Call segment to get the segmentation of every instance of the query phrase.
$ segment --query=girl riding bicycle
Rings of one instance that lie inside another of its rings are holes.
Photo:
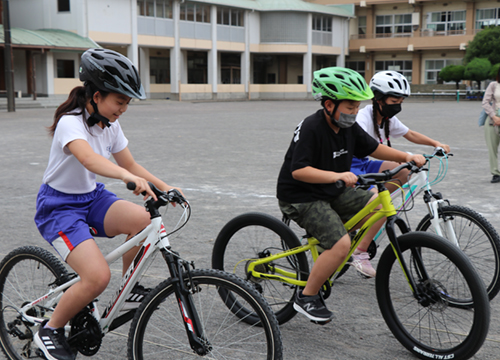
[[[382,145],[385,141],[390,148],[391,146],[390,138],[397,138],[402,136],[413,143],[443,148],[447,154],[450,150],[450,147],[413,130],[404,125],[396,116],[401,111],[403,100],[411,94],[410,86],[406,78],[401,74],[395,71],[383,71],[374,75],[370,81],[370,87],[374,94],[372,101],[372,105],[368,105],[357,113],[356,121],[367,133]],[[359,158],[354,155],[350,171],[357,175],[369,173],[377,173],[393,169],[400,164],[391,161],[371,160],[367,157]],[[407,183],[408,170],[403,170],[398,175],[396,179],[402,184]],[[396,185],[387,182],[386,187],[392,192],[397,189]],[[377,191],[373,187],[372,191]]]
[[[161,190],[167,191],[173,188],[157,178],[136,162],[127,146],[128,142],[117,119],[126,111],[131,98],[146,99],[137,70],[128,58],[114,51],[103,49],[89,49],[82,56],[79,78],[85,85],[74,88],[65,102],[56,109],[53,125],[48,129],[53,138],[48,165],[38,194],[35,221],[40,233],[82,279],[66,291],[56,307],[50,320],[40,326],[39,332],[35,336],[35,342],[49,360],[66,360],[75,358],[66,341],[63,328],[67,322],[104,290],[110,281],[110,268],[94,240],[93,236],[108,237],[125,234],[131,237],[146,227],[150,222],[150,216],[142,206],[120,199],[105,189],[103,184],[96,182],[96,175],[121,180],[125,183],[132,182],[136,184],[135,195],[145,191],[148,196],[156,197],[146,182],[150,181]],[[137,308],[148,290],[137,284],[125,306],[129,309]],[[123,271],[129,267],[138,249],[136,247],[123,255]],[[113,154],[116,164],[108,159]]]
[[[362,130],[355,120],[361,101],[371,99],[373,94],[361,75],[353,70],[337,67],[332,67],[314,71],[314,80],[312,86],[315,99],[321,100],[322,108],[301,122],[297,127],[287,152],[278,178],[277,193],[280,208],[284,215],[296,222],[312,236],[319,240],[321,247],[325,249],[318,258],[311,271],[306,287],[297,293],[293,308],[313,321],[326,322],[332,318],[332,314],[327,308],[318,292],[323,284],[338,267],[349,253],[351,242],[343,224],[358,212],[370,201],[377,197],[372,193],[359,189],[355,192],[354,187],[358,177],[350,171],[352,156],[364,157],[370,155],[382,159],[403,162],[414,161],[419,166],[425,165],[425,158],[420,155],[413,155],[396,150],[379,143]],[[353,264],[357,270],[369,277],[375,276],[375,271],[369,262],[366,250],[368,245],[385,220],[384,218],[371,228],[355,254]],[[337,180],[343,180],[347,186],[342,189],[336,187]]]

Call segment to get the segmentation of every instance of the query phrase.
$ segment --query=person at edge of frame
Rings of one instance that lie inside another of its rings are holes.
[[[128,147],[128,140],[124,135],[118,119],[127,109],[132,98],[145,99],[145,93],[136,68],[128,58],[114,51],[103,49],[90,49],[82,54],[79,78],[84,84],[73,89],[65,102],[56,109],[53,125],[47,129],[53,138],[48,163],[37,198],[35,221],[41,234],[53,247],[69,266],[80,276],[81,280],[66,290],[54,310],[50,319],[43,322],[34,337],[34,342],[49,360],[74,360],[75,356],[65,338],[64,326],[82,309],[105,290],[110,280],[110,269],[93,236],[110,237],[125,233],[130,238],[150,224],[150,214],[140,205],[121,199],[104,188],[104,184],[96,182],[96,175],[136,183],[134,194],[148,193],[144,198],[156,197],[148,184],[148,180],[164,192],[173,188],[153,175],[135,161]],[[137,308],[149,290],[136,283],[122,310],[127,311]],[[123,255],[123,274],[127,270],[139,249],[135,247]],[[113,154],[116,164],[108,159]]]
[[[482,102],[482,106],[488,116],[485,122],[484,127],[485,139],[488,151],[489,158],[490,172],[492,175],[491,183],[500,183],[500,172],[498,164],[498,150],[500,142],[500,86],[496,86],[500,83],[500,67],[495,80],[496,81],[491,82],[486,89],[484,95]]]
[[[327,308],[319,290],[324,283],[347,256],[351,245],[350,238],[343,224],[378,196],[369,191],[354,188],[358,178],[350,171],[352,156],[363,157],[369,155],[380,159],[401,162],[414,161],[417,166],[424,166],[425,158],[421,155],[408,154],[379,143],[367,134],[355,121],[361,101],[373,99],[373,93],[359,73],[349,69],[338,67],[331,67],[315,71],[312,86],[314,98],[321,101],[322,108],[299,123],[295,130],[278,177],[277,186],[277,196],[282,213],[320,241],[320,246],[324,249],[313,266],[305,288],[296,292],[293,308],[315,322],[322,323],[330,321],[334,315]],[[368,277],[375,277],[375,271],[366,257],[366,248],[385,221],[381,219],[371,229],[356,251],[351,265]],[[346,183],[346,188],[337,188],[336,183],[339,179]]]

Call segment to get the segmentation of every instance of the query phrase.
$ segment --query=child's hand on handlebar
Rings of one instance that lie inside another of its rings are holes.
[[[410,162],[413,161],[418,167],[422,167],[426,162],[426,160],[424,156],[419,154],[408,154],[406,158],[406,162]]]
[[[132,192],[136,195],[140,195],[142,192],[146,192],[146,195],[144,196],[144,200],[146,200],[150,197],[157,201],[157,197],[150,187],[147,180],[143,178],[130,174],[130,175],[125,177],[123,180],[127,185],[130,182],[135,183],[135,188]]]
[[[337,180],[335,181],[341,180],[344,182],[346,187],[354,187],[358,180],[356,175],[351,172],[344,172],[338,174],[339,176]]]
[[[450,146],[446,144],[439,143],[439,144],[435,146],[435,148],[439,148],[439,147],[443,149],[444,150],[446,154],[450,153]]]

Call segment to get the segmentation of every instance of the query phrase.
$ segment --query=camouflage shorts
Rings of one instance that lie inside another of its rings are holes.
[[[282,213],[306,230],[308,234],[316,238],[324,249],[329,249],[343,236],[347,233],[344,227],[343,223],[351,218],[363,208],[369,201],[374,194],[371,192],[359,189],[355,191],[353,188],[348,188],[339,196],[331,201],[321,200],[305,203],[295,203],[291,204],[279,200],[279,205]]]

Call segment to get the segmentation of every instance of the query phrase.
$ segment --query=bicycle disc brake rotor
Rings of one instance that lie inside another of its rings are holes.
[[[68,342],[71,347],[76,349],[82,354],[86,356],[91,356],[97,353],[101,345],[103,335],[102,334],[98,321],[93,317],[88,308],[85,308],[73,318],[71,325],[71,330]]]
[[[419,284],[418,287],[421,292],[422,297],[419,302],[425,307],[427,307],[432,311],[437,312],[441,312],[445,310],[448,306],[448,293],[444,285],[439,282],[435,280],[429,279]]]

